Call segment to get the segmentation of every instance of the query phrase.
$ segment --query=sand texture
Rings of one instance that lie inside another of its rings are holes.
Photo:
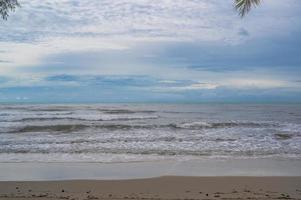
[[[230,199],[301,199],[301,177],[179,177],[173,176],[171,177],[162,177],[145,179],[127,180],[83,180],[61,181],[36,181],[16,182],[12,181],[8,182],[0,182],[0,199],[15,200],[25,199],[32,200],[37,199],[41,200],[64,199],[139,199]]]

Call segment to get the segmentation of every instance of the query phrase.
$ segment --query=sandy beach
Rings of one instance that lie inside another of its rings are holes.
[[[183,161],[181,162],[177,161],[126,163],[13,163],[0,163],[0,199],[10,200],[21,199],[33,200],[72,199],[76,200],[87,199],[191,199],[301,199],[301,177],[300,170],[301,162],[296,160],[270,159],[241,159],[223,160],[203,159],[205,160]]]
[[[93,180],[53,181],[17,182],[13,181],[9,182],[0,182],[0,198],[9,200],[20,199],[42,199],[40,200],[53,199],[301,199],[301,177],[190,177],[168,176],[144,179],[122,180]]]

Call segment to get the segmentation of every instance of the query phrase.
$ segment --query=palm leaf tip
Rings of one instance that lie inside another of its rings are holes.
[[[4,19],[5,21],[8,18],[9,14],[10,11],[14,11],[17,7],[20,7],[20,5],[18,1],[19,0],[0,0],[0,18]]]
[[[237,11],[238,11],[240,16],[243,17],[253,8],[251,7],[255,7],[258,6],[261,2],[261,0],[235,0],[235,7]]]

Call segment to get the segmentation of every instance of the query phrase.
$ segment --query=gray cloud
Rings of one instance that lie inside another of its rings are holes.
[[[10,63],[10,61],[4,60],[0,60],[0,63]]]
[[[248,31],[246,29],[242,28],[238,31],[238,33],[239,35],[244,36],[249,36],[250,35]]]

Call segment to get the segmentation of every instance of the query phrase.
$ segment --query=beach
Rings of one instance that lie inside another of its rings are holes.
[[[212,199],[301,199],[301,149],[300,145],[301,113],[299,105],[229,104],[193,104],[189,105],[167,104],[105,104],[73,105],[63,104],[58,105],[28,104],[21,105],[9,104],[0,106],[0,199],[26,199],[30,200],[75,199]]]
[[[50,199],[301,199],[301,177],[179,177],[175,176],[169,177],[164,177],[130,180],[105,180],[101,181],[93,180],[53,181],[31,182],[0,182],[0,198],[9,200],[18,199],[39,199],[43,200]]]
[[[301,199],[301,161],[258,159],[214,160],[210,160],[198,160],[181,162],[177,161],[126,163],[109,163],[105,164],[97,163],[1,163],[0,168],[0,199],[6,199],[10,200],[15,199],[39,199],[43,200],[50,199],[156,199],[273,199]]]

